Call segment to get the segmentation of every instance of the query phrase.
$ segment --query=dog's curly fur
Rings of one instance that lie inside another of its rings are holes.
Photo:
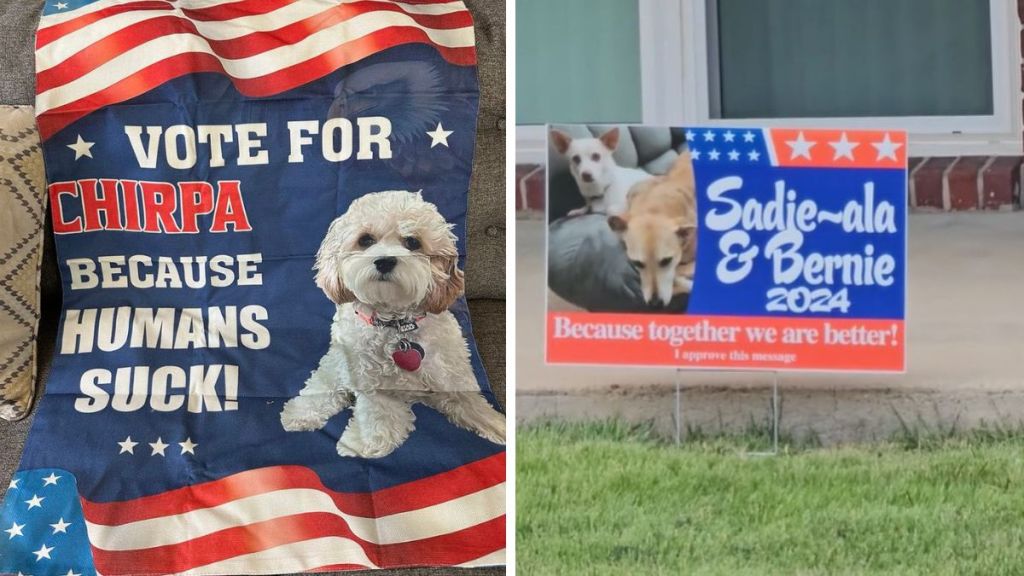
[[[496,443],[504,444],[505,420],[483,397],[471,367],[469,350],[456,319],[448,309],[464,290],[463,272],[457,268],[458,253],[451,227],[433,205],[423,200],[419,193],[388,191],[366,195],[354,201],[346,212],[332,223],[316,256],[316,283],[337,306],[331,327],[330,348],[297,397],[288,401],[281,414],[282,427],[290,431],[310,431],[322,428],[330,418],[351,406],[352,416],[336,447],[340,455],[378,459],[391,453],[405,441],[415,428],[412,404],[419,402],[436,409],[453,423]],[[418,370],[410,372],[397,367],[391,356],[402,336],[397,329],[368,324],[356,311],[374,312],[379,319],[393,319],[420,315],[419,328],[406,337],[421,344],[426,353]],[[381,258],[397,258],[393,271],[382,274],[374,262]]]

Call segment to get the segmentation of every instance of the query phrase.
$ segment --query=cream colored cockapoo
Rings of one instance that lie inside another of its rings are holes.
[[[316,283],[337,306],[331,327],[330,348],[297,397],[287,401],[281,414],[282,426],[289,431],[310,431],[322,428],[330,418],[351,406],[353,413],[336,447],[340,455],[370,458],[384,457],[400,446],[415,429],[412,405],[420,402],[437,410],[455,424],[493,442],[504,445],[505,419],[483,397],[470,363],[470,353],[458,322],[448,309],[464,290],[463,272],[457,268],[456,236],[433,204],[424,201],[418,192],[390,191],[366,195],[354,201],[346,212],[332,223],[316,256]]]

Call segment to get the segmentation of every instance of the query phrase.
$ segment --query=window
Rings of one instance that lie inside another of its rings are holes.
[[[769,2],[762,0],[717,0],[714,17],[708,20],[709,44],[717,42],[712,74],[711,117],[729,118],[940,116],[989,116],[993,114],[990,8],[988,0],[793,0]]]
[[[641,47],[642,17],[649,12],[651,2],[660,3],[666,0],[516,0],[516,71],[517,163],[542,163],[546,157],[546,138],[542,126],[547,123],[639,123],[648,118],[644,109]],[[678,16],[678,4],[673,12]]]
[[[516,117],[519,124],[607,122],[612,123],[637,123],[642,121],[639,43],[638,0],[518,0],[516,21],[517,59],[516,80],[517,86]]]
[[[919,155],[1020,153],[1020,92],[1014,72],[1019,66],[1019,27],[1015,1],[1006,0],[698,0],[686,3],[682,20],[684,87],[685,117],[689,123],[741,123],[745,120],[769,124],[866,126],[909,130],[912,153]]]
[[[557,0],[517,0],[517,137],[520,162],[541,162],[546,150],[542,130],[534,127],[549,122],[637,122],[678,125],[763,123],[769,125],[872,127],[909,130],[911,153],[918,155],[1018,154],[1021,146],[1020,29],[1015,0]]]

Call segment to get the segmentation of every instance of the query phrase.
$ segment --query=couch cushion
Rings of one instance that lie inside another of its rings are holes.
[[[45,188],[41,154],[32,107],[0,106],[0,418],[15,420],[24,417],[32,403],[34,387],[36,331],[39,319],[39,297],[38,284],[42,249]]]

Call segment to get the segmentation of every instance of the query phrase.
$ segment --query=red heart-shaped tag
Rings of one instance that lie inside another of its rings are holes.
[[[409,372],[415,371],[420,367],[422,359],[421,353],[414,348],[410,348],[403,350],[395,350],[392,354],[393,360],[398,367]]]

